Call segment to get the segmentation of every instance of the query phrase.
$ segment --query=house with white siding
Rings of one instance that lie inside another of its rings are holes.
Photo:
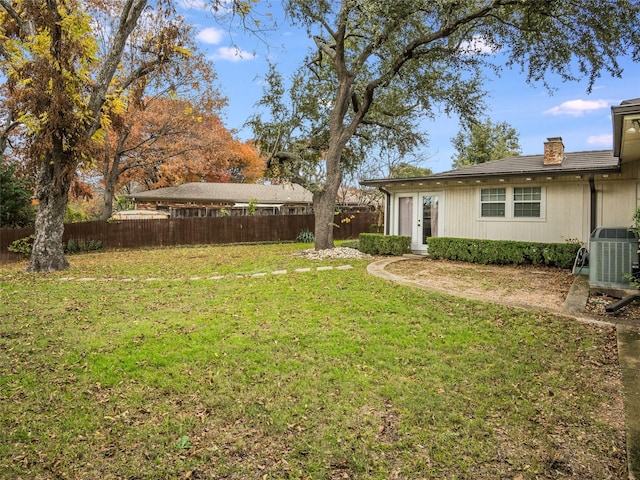
[[[561,137],[552,137],[541,143],[542,154],[512,157],[419,178],[385,178],[362,181],[363,185],[376,187],[386,195],[385,234],[403,235],[412,237],[412,251],[426,252],[428,238],[433,236],[462,238],[560,243],[574,240],[588,245],[591,233],[598,227],[631,227],[634,213],[640,204],[640,98],[612,107],[613,150],[573,152],[566,151]]]

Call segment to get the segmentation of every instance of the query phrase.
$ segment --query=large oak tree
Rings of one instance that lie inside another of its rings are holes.
[[[587,77],[590,87],[602,72],[618,76],[621,72],[617,59],[624,55],[640,56],[640,3],[628,0],[602,0],[595,2],[572,0],[340,0],[288,0],[284,5],[289,18],[306,28],[315,43],[315,49],[295,75],[288,92],[281,77],[272,71],[268,90],[262,102],[268,114],[252,118],[256,138],[264,153],[268,155],[272,174],[305,183],[314,192],[316,250],[333,247],[332,228],[336,194],[345,170],[356,161],[350,153],[363,154],[360,149],[387,147],[406,149],[417,143],[425,133],[416,128],[420,117],[433,117],[439,110],[457,114],[466,124],[483,113],[483,82],[485,69],[522,68],[529,81],[546,83],[550,74],[567,81]]]

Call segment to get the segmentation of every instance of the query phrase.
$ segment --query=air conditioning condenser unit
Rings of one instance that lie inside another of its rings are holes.
[[[630,288],[630,275],[637,274],[639,269],[638,238],[637,234],[626,227],[600,227],[593,231],[590,239],[589,258],[589,277],[590,285],[595,286],[617,288]]]

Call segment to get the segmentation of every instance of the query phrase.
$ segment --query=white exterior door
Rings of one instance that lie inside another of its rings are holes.
[[[396,235],[407,236],[412,238],[411,247],[412,251],[417,252],[427,252],[427,238],[432,237],[436,237],[443,234],[442,195],[440,192],[419,192],[417,193],[398,194],[397,199],[397,224]]]

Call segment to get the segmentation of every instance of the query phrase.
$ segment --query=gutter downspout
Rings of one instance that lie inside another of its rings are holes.
[[[595,179],[593,174],[589,176],[590,194],[590,236],[596,228],[597,218],[596,210],[597,198],[597,193],[595,185]]]
[[[384,215],[384,234],[389,236],[389,220],[390,212],[391,204],[390,206],[391,200],[391,193],[386,190],[382,187],[378,187],[378,190],[386,195],[386,199]]]

